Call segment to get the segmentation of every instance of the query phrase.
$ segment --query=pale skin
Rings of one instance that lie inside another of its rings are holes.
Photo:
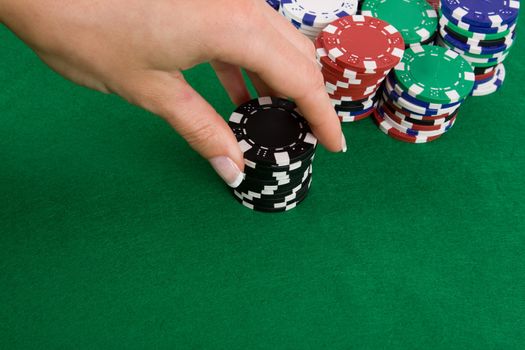
[[[181,72],[203,62],[210,62],[233,103],[239,104],[250,99],[240,68],[245,68],[260,95],[287,96],[295,100],[321,143],[332,152],[346,151],[346,146],[339,122],[324,89],[322,76],[315,61],[315,49],[311,42],[262,0],[0,0],[0,20],[28,45],[51,68],[73,82],[104,93],[112,93],[163,118],[188,142],[190,146],[205,158],[228,184],[234,187],[239,183],[244,167],[243,156],[234,136],[224,120],[185,80]]]

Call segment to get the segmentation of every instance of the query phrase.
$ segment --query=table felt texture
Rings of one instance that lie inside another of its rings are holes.
[[[319,148],[314,165],[314,179],[309,198],[296,209],[284,214],[256,213],[240,205],[209,166],[163,120],[114,96],[80,88],[48,69],[31,50],[5,28],[0,26],[0,201],[0,348],[11,349],[145,349],[523,349],[525,345],[525,291],[524,80],[524,26],[519,27],[517,42],[505,64],[508,73],[501,91],[490,96],[467,100],[453,129],[435,143],[417,145],[402,143],[384,135],[370,119],[343,126],[349,145],[347,154],[333,154]],[[206,63],[184,73],[187,79],[226,119],[234,107]]]

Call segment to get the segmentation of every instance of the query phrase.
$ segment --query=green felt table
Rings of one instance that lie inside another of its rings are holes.
[[[523,95],[525,26],[521,26],[517,44],[506,63],[508,77],[501,91],[488,97],[468,99],[453,130],[436,142],[422,145],[403,144],[386,136],[369,120],[343,126],[350,147],[347,154],[332,154],[320,148],[315,162],[313,186],[309,198],[294,211],[276,215],[252,212],[235,201],[208,164],[160,119],[115,97],[79,88],[51,71],[20,41],[4,28],[0,28],[0,201],[0,348],[67,349],[149,348],[182,349],[525,349],[525,124]],[[234,107],[206,64],[184,73],[189,81],[227,118]]]

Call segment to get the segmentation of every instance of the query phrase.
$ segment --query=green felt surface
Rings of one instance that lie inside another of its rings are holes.
[[[271,215],[252,212],[238,204],[207,165],[163,121],[118,99],[72,85],[45,67],[28,48],[5,29],[0,28],[0,203],[0,349],[105,349],[109,348],[212,349],[525,349],[525,163],[523,81],[524,25],[507,63],[507,79],[500,93],[467,101],[453,130],[435,143],[420,145],[402,144],[382,134],[370,120],[344,126],[350,148],[347,154],[332,154],[320,149],[315,162],[313,189],[307,201],[287,214]],[[206,64],[187,72],[188,79],[226,117],[233,107]]]

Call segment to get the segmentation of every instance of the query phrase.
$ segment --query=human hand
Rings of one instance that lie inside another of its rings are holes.
[[[242,153],[233,134],[225,121],[184,79],[182,71],[204,62],[210,62],[233,102],[239,104],[250,99],[240,68],[245,68],[260,95],[287,96],[295,100],[320,142],[331,152],[346,149],[339,122],[324,88],[323,78],[315,61],[314,45],[262,0],[156,0],[109,0],[103,1],[81,0],[68,1],[58,0],[0,0],[0,19],[35,51],[42,60],[58,73],[78,84],[106,93],[113,93],[164,118],[199,153],[208,160],[222,178],[233,188],[239,184],[244,166]]]

